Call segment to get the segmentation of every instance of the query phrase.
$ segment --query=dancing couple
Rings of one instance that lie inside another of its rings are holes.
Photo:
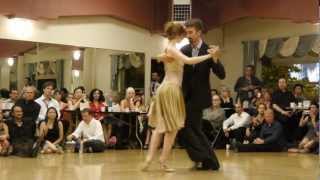
[[[154,101],[152,102],[149,114],[149,124],[155,128],[152,134],[151,140],[147,156],[142,168],[147,171],[157,151],[161,141],[161,136],[164,135],[162,150],[159,160],[160,167],[163,171],[170,172],[175,170],[168,167],[166,163],[179,130],[179,139],[181,144],[185,147],[190,158],[194,163],[194,169],[201,170],[218,170],[220,166],[217,157],[211,148],[208,140],[201,129],[201,124],[202,110],[211,105],[209,78],[210,70],[214,73],[222,80],[225,76],[225,71],[223,66],[219,61],[219,57],[221,52],[218,46],[209,47],[202,40],[203,25],[201,20],[197,19],[191,19],[185,23],[185,26],[179,23],[170,22],[165,25],[165,34],[169,41],[164,52],[157,58],[164,63],[165,73],[164,79],[160,86],[157,90]],[[179,51],[176,46],[186,35],[191,43],[184,47]]]

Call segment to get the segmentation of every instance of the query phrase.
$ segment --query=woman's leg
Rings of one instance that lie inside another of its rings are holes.
[[[162,134],[158,132],[155,129],[152,133],[150,144],[147,157],[146,158],[146,162],[148,162],[148,163],[152,161],[159,146],[161,137]]]
[[[177,131],[174,131],[170,132],[166,132],[164,136],[164,143],[161,155],[159,159],[161,165],[163,169],[167,171],[167,170],[170,171],[166,166],[165,164],[169,156],[173,145],[175,141],[175,138],[177,134]]]
[[[46,127],[45,123],[41,123],[39,129],[38,134],[39,132],[38,136],[39,134],[39,138],[40,140],[44,140],[44,139],[46,135]]]
[[[107,124],[106,127],[106,134],[105,138],[106,140],[106,144],[109,144],[109,140],[111,136],[112,132],[112,125],[111,124]]]
[[[105,125],[104,123],[101,123],[103,130],[104,137],[105,139],[105,143],[108,144],[108,140],[109,140],[107,137],[107,132],[108,134],[107,127],[109,125]]]
[[[52,153],[50,152],[54,153],[58,152],[58,150],[54,144],[49,141],[46,141],[48,153]]]
[[[146,159],[141,169],[142,171],[146,171],[151,163],[154,157],[156,152],[158,149],[160,142],[160,138],[162,134],[158,132],[155,129],[152,133],[149,149],[148,148],[148,153],[146,157]]]
[[[304,145],[303,150],[305,150],[301,152],[310,152],[310,150],[314,147],[315,143],[315,141],[314,140],[310,140]]]
[[[303,149],[305,145],[309,140],[309,139],[305,137],[305,139],[304,137],[300,143],[299,142],[299,147],[297,148],[302,149]]]

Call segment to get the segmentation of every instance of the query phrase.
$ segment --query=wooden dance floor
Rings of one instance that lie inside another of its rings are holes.
[[[178,169],[173,173],[165,173],[159,170],[159,166],[156,162],[152,164],[151,168],[149,172],[140,172],[139,167],[144,158],[146,151],[134,150],[110,150],[100,154],[80,154],[66,153],[62,155],[40,155],[36,158],[4,157],[0,157],[0,180],[96,180],[104,179],[109,180],[165,180],[169,179],[176,180],[204,180],[211,179],[216,180],[220,179],[253,180],[283,180],[287,179],[294,180],[318,180],[319,176],[319,156],[313,155],[278,153],[235,153],[231,151],[220,150],[216,151],[222,167],[219,171],[198,171],[190,170],[192,163],[188,158],[184,150],[179,149],[174,151],[171,157],[169,165]]]

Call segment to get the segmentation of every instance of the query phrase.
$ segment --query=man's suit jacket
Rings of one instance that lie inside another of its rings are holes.
[[[185,64],[184,66],[184,70],[182,86],[183,91],[186,104],[191,104],[198,109],[203,109],[209,107],[211,104],[211,96],[209,80],[210,68],[214,74],[216,74],[219,79],[225,79],[225,70],[223,65],[218,61],[216,64],[213,59],[209,59],[197,64],[193,65],[189,65]],[[181,50],[182,53],[189,57],[192,57],[192,47],[190,44],[185,46]],[[198,57],[199,56],[208,54],[207,50],[209,49],[208,45],[203,42],[199,51]]]

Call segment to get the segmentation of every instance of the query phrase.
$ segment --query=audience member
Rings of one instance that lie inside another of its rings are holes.
[[[238,102],[235,106],[235,110],[236,112],[223,122],[223,129],[225,136],[228,139],[229,143],[231,139],[235,139],[238,142],[243,142],[246,129],[246,126],[249,124],[250,120],[250,116],[248,113],[244,112],[242,105],[239,103]]]
[[[291,118],[293,112],[287,109],[290,108],[290,103],[295,102],[295,99],[291,92],[290,93],[287,89],[287,83],[286,79],[282,78],[281,77],[278,81],[278,90],[275,91],[272,95],[272,100],[273,108],[276,112],[276,119],[282,124],[285,136],[287,141],[291,143],[294,141],[294,133],[298,127],[298,122],[295,122],[295,118]]]
[[[42,89],[43,89],[43,93],[42,96],[35,100],[40,106],[40,112],[38,118],[38,122],[45,120],[46,115],[48,110],[48,108],[53,107],[57,110],[58,114],[58,120],[60,117],[60,105],[56,99],[52,98],[54,89],[54,84],[51,82],[49,81],[44,83]]]
[[[53,107],[49,107],[46,114],[45,119],[45,120],[40,121],[40,126],[39,131],[40,137],[44,143],[41,152],[42,153],[48,154],[53,153],[62,153],[63,151],[61,146],[60,146],[63,140],[64,133],[63,130],[63,125],[61,121],[59,121],[58,117],[58,113],[57,109]]]
[[[241,102],[246,101],[250,102],[253,97],[254,94],[253,93],[254,89],[261,87],[262,83],[254,74],[254,66],[250,65],[247,65],[245,68],[244,75],[238,79],[235,85],[234,90],[238,93],[236,98],[238,101],[238,98]]]
[[[18,105],[14,105],[12,108],[12,118],[6,122],[8,126],[9,131],[10,143],[12,146],[13,150],[12,154],[14,155],[23,156],[33,157],[37,156],[38,151],[40,146],[40,144],[36,136],[35,137],[36,131],[36,124],[31,121],[32,120],[26,120],[31,117],[25,117],[24,114],[23,109],[22,107]]]
[[[151,96],[154,96],[156,93],[157,88],[160,86],[160,77],[158,73],[157,72],[153,72],[151,75]]]
[[[319,105],[315,103],[313,103],[312,105],[311,103],[310,109],[309,111],[305,111],[302,116],[300,120],[299,125],[301,127],[307,127],[307,132],[301,142],[299,143],[298,148],[298,149],[295,148],[289,149],[289,152],[297,152],[306,153],[311,151],[315,146],[319,140],[319,136],[318,136],[316,131],[319,120]]]
[[[222,103],[221,101],[221,106],[225,111],[225,115],[227,119],[229,117],[235,112],[234,109],[233,99],[232,99],[230,90],[226,87],[222,87],[221,90],[221,97]]]
[[[75,152],[81,151],[81,145],[83,148],[83,152],[103,152],[105,148],[105,141],[103,133],[103,131],[101,123],[97,120],[93,118],[90,112],[90,109],[85,109],[81,111],[81,114],[83,119],[73,133],[66,138],[69,140],[73,140],[77,141],[78,145],[77,144]]]
[[[286,143],[285,139],[283,135],[283,132],[281,124],[276,120],[274,118],[274,114],[273,110],[269,109],[267,109],[264,114],[264,119],[265,121],[262,126],[259,137],[254,140],[253,143],[247,144],[236,143],[235,146],[235,151],[238,152],[276,152],[283,151],[286,147]]]
[[[246,130],[245,140],[244,144],[252,143],[253,141],[254,140],[259,137],[262,125],[262,124],[264,121],[264,113],[266,109],[267,109],[265,104],[259,104],[257,109],[258,113],[256,116],[251,118],[251,121],[249,126]]]
[[[39,116],[40,111],[41,107],[36,101],[35,103],[36,88],[33,86],[26,86],[23,91],[23,98],[18,100],[15,105],[16,105],[22,108],[23,112],[23,116],[28,120],[30,120],[35,123],[36,123]]]
[[[10,153],[9,149],[10,145],[8,138],[9,140],[9,134],[8,127],[5,123],[3,117],[2,111],[0,111],[0,156],[5,156],[9,154]]]
[[[120,110],[123,111],[128,111],[133,110],[135,109],[134,104],[135,92],[134,88],[130,87],[128,89],[127,87],[125,99],[122,100],[120,104]]]

